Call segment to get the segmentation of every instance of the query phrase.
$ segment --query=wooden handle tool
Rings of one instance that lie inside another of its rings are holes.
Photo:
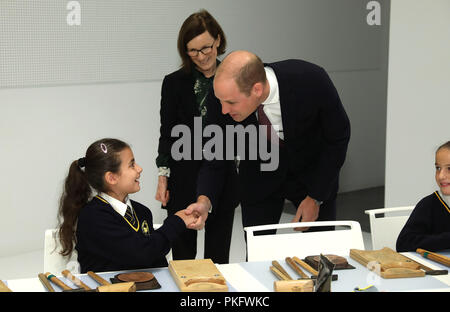
[[[68,286],[60,280],[54,275],[48,272],[46,273],[45,274],[46,278],[64,290],[74,290]]]
[[[70,280],[76,285],[81,288],[85,289],[86,290],[92,290],[91,288],[84,283],[79,279],[73,275],[71,273],[69,270],[64,270],[63,272],[62,270],[62,275]]]
[[[273,260],[275,261],[272,261],[272,265],[277,269],[290,280],[294,280],[293,279],[277,261]]]
[[[285,275],[283,273],[273,266],[270,266],[270,269],[272,273],[273,273],[281,280],[287,281],[291,280],[293,279],[291,279]]]
[[[305,262],[297,257],[295,255],[292,259],[297,263],[303,268],[309,272],[313,275],[317,276],[318,275],[318,271],[317,271]]]
[[[310,279],[309,276],[304,273],[296,264],[290,257],[286,257],[286,261],[291,268],[303,278],[301,279]]]
[[[298,280],[293,280],[289,275],[277,261],[273,261],[272,264],[275,266],[271,266],[270,269],[280,280],[274,282],[274,290],[277,292],[312,292],[314,287],[314,281],[306,277]]]
[[[425,274],[428,275],[448,275],[448,270],[434,270],[429,267],[426,266],[404,255],[403,255],[407,260],[408,261],[413,262],[417,264],[421,270],[425,271]]]
[[[318,275],[318,271],[317,271],[305,262],[297,257],[295,255],[292,259],[303,268],[312,274],[311,277],[312,279],[316,279]],[[338,280],[338,276],[337,274],[333,274],[332,277],[332,281],[334,281]]]
[[[439,254],[422,249],[418,248],[417,250],[416,248],[416,252],[420,254],[425,258],[435,261],[444,265],[448,267],[450,267],[450,258],[447,257]]]
[[[54,288],[51,285],[49,281],[46,276],[42,273],[39,273],[38,276],[39,279],[47,290],[50,292],[55,292]]]
[[[97,282],[102,285],[104,286],[111,285],[111,283],[110,283],[92,271],[88,271],[87,274]]]

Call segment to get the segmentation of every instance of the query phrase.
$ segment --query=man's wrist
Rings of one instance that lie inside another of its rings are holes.
[[[197,202],[202,203],[204,204],[207,209],[208,213],[211,213],[212,211],[212,206],[211,202],[208,197],[204,195],[200,195],[197,200]]]
[[[311,198],[315,203],[319,208],[323,203],[323,201],[321,201],[311,197]]]

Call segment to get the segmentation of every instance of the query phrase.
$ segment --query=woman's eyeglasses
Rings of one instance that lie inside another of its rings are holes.
[[[187,51],[187,54],[192,57],[194,57],[198,56],[199,52],[200,52],[204,55],[210,54],[214,45],[215,41],[214,41],[212,45],[204,47],[203,48],[199,50],[195,49],[191,49]]]

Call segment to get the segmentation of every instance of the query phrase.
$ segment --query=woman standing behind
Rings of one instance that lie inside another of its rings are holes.
[[[213,79],[219,62],[216,57],[225,53],[226,43],[226,38],[222,29],[215,19],[205,10],[201,10],[187,17],[180,30],[178,37],[178,51],[182,61],[181,68],[165,77],[162,84],[160,117],[161,121],[158,155],[156,162],[158,169],[158,185],[155,198],[167,209],[169,215],[173,215],[178,211],[184,209],[193,202],[197,202],[196,193],[197,177],[202,160],[181,160],[175,161],[171,156],[171,148],[176,139],[171,137],[172,128],[177,125],[185,125],[190,128],[193,142],[194,136],[194,117],[201,117],[204,122],[207,115],[206,99],[212,87]],[[228,178],[224,186],[223,198],[218,206],[213,208],[207,220],[205,227],[205,251],[204,258],[210,258],[216,263],[228,263],[234,212],[234,208],[238,205],[236,187],[236,172],[234,163],[230,162]],[[197,230],[186,230],[186,234],[173,245],[172,251],[174,260],[185,259],[195,259],[197,250]],[[190,155],[195,155],[192,149]]]

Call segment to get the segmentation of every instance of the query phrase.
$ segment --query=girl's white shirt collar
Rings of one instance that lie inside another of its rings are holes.
[[[122,216],[125,216],[126,211],[128,205],[131,209],[132,207],[131,202],[128,196],[125,199],[126,204],[112,197],[105,193],[101,192],[100,194],[99,192],[99,196],[106,200],[113,208],[114,210]]]

